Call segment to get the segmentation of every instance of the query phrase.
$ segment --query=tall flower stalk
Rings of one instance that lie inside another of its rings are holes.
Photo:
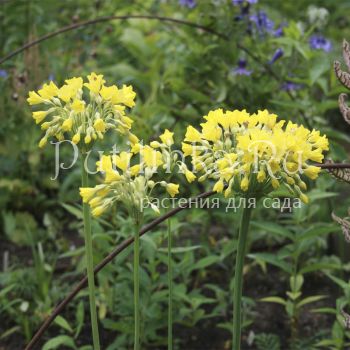
[[[243,278],[243,271],[245,255],[246,254],[249,226],[252,210],[252,208],[244,207],[242,212],[239,233],[238,246],[237,251],[235,268],[234,285],[233,308],[233,330],[232,349],[236,350],[240,350],[241,328],[242,321],[241,318],[241,304],[242,300]]]
[[[313,180],[317,178],[321,168],[307,162],[311,161],[321,163],[324,157],[323,152],[328,150],[328,138],[315,129],[311,131],[302,126],[282,120],[277,121],[277,115],[270,113],[266,110],[251,114],[243,110],[225,111],[218,109],[208,113],[204,118],[200,131],[191,126],[188,127],[182,147],[185,156],[191,156],[192,165],[194,170],[201,173],[197,180],[201,182],[210,179],[216,181],[212,189],[219,193],[224,193],[225,197],[240,197],[244,201],[253,198],[255,204],[257,199],[264,197],[280,187],[287,189],[292,197],[296,197],[307,204],[309,200],[305,193],[307,186],[300,176],[304,175]],[[232,346],[232,350],[240,350],[241,344],[241,309],[243,270],[251,211],[251,202],[248,206],[243,208],[240,227],[234,280]],[[182,169],[186,176],[192,180],[196,178],[183,162]]]
[[[40,106],[42,110],[35,110],[32,116],[37,124],[41,124],[41,128],[45,133],[39,143],[39,147],[43,147],[47,144],[48,140],[53,138],[59,141],[69,140],[73,143],[77,144],[82,160],[81,166],[82,188],[88,188],[88,174],[85,168],[87,149],[91,149],[95,140],[102,139],[108,130],[114,130],[134,144],[139,140],[130,131],[133,120],[126,115],[125,111],[126,107],[133,107],[135,104],[134,100],[136,95],[131,86],[118,87],[114,85],[106,86],[103,76],[92,72],[87,78],[86,83],[80,76],[65,80],[64,86],[58,87],[52,81],[48,84],[44,84],[37,92],[29,91],[28,103],[33,106]],[[95,289],[91,227],[90,207],[83,197],[83,211],[85,246],[88,281],[93,344],[94,350],[100,350],[99,336],[95,297]],[[101,212],[104,208],[97,208]]]
[[[172,240],[171,223],[171,219],[167,220],[168,242],[168,350],[172,350],[173,348],[173,281],[172,258]]]
[[[118,155],[109,156],[103,155],[100,161],[97,162],[98,170],[104,173],[104,179],[103,183],[91,188],[88,187],[79,189],[84,202],[90,205],[93,216],[99,216],[107,210],[111,208],[115,203],[120,202],[127,208],[135,223],[134,242],[134,335],[134,350],[139,350],[141,346],[142,335],[140,329],[140,281],[139,277],[140,255],[140,243],[139,232],[142,221],[142,212],[144,207],[151,207],[155,212],[159,214],[159,209],[156,205],[152,203],[152,192],[156,186],[164,187],[171,197],[174,197],[178,192],[179,185],[162,181],[155,182],[153,179],[156,175],[160,167],[165,165],[164,154],[148,145],[144,146],[138,143],[132,147],[131,152],[122,152]],[[140,156],[139,163],[136,163],[136,155]],[[156,148],[160,147],[159,142]]]
[[[93,342],[93,346],[94,350],[100,350],[100,346],[98,324],[96,309],[95,292],[95,287],[93,255],[93,249],[91,229],[91,218],[90,209],[88,204],[83,202],[83,209],[84,231],[85,244],[86,260],[87,267],[88,285],[89,295],[90,311],[92,332]],[[82,187],[88,187],[88,174],[85,169],[86,159],[86,153],[82,152],[81,172],[82,180]]]
[[[140,261],[139,263],[140,257],[140,238],[139,233],[141,225],[141,221],[138,215],[135,213],[136,218],[135,223],[134,256],[134,268],[133,266],[134,278],[134,350],[140,350],[140,316],[141,312],[140,307],[140,280],[139,271]]]

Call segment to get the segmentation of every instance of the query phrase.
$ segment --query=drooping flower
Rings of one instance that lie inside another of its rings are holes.
[[[258,0],[232,0],[232,4],[236,6],[243,5],[245,3],[254,4],[258,3]]]
[[[247,61],[243,59],[240,59],[238,62],[238,66],[232,71],[234,75],[244,75],[248,76],[251,75],[252,71],[246,69],[247,63]]]
[[[6,70],[0,69],[0,78],[7,78],[8,76],[8,74]]]
[[[267,63],[272,64],[274,63],[284,55],[284,51],[280,48],[278,48],[274,53],[271,59],[271,60]]]
[[[322,50],[326,52],[330,52],[332,49],[332,45],[331,41],[325,38],[324,36],[320,35],[314,35],[310,37],[309,42],[310,48],[313,49],[318,50]]]
[[[274,28],[274,23],[268,16],[265,11],[259,10],[257,13],[250,15],[249,19],[255,26],[259,34],[262,34],[269,33],[273,34]]]
[[[283,83],[281,87],[283,89],[281,90],[288,91],[293,91],[298,90],[302,88],[302,86],[301,84],[295,83],[291,81],[287,80],[287,81]]]
[[[200,139],[191,143],[191,147],[197,151],[190,155],[193,169],[200,173],[199,181],[212,178],[215,182],[213,189],[218,192],[226,191],[224,195],[248,193],[257,197],[265,195],[283,184],[294,195],[306,202],[307,198],[302,192],[307,188],[300,176],[305,175],[311,179],[315,179],[318,175],[321,168],[315,165],[309,165],[309,161],[320,163],[323,159],[323,152],[328,150],[328,141],[326,136],[321,136],[319,131],[307,129],[291,122],[287,123],[283,120],[277,121],[277,115],[271,114],[266,110],[257,112],[251,115],[244,110],[225,111],[219,109],[209,112],[201,126]],[[184,144],[191,142],[185,139]]]
[[[197,5],[196,0],[179,0],[179,4],[182,6],[188,7],[188,8],[192,9]]]
[[[52,80],[49,84],[44,84],[42,88],[37,92],[31,91],[27,100],[30,105],[42,105],[43,110],[33,112],[33,117],[37,123],[41,123],[45,119],[49,120],[42,125],[42,129],[45,130],[45,134],[39,146],[44,146],[50,137],[55,137],[59,140],[64,140],[64,133],[68,133],[73,143],[78,144],[83,141],[87,144],[98,138],[103,139],[104,133],[110,130],[114,130],[123,135],[125,135],[131,140],[136,140],[130,131],[133,120],[125,115],[125,111],[126,107],[133,107],[135,103],[134,100],[136,95],[131,86],[123,85],[121,89],[116,86],[106,86],[102,75],[98,75],[94,72],[87,76],[88,82],[84,83],[83,78],[79,77],[67,79],[62,87],[58,88]],[[84,96],[84,88],[89,92],[88,96]]]
[[[118,155],[103,155],[97,163],[97,170],[104,173],[104,182],[92,188],[81,188],[80,193],[84,202],[89,203],[93,216],[99,216],[117,202],[122,202],[129,211],[131,215],[140,215],[145,207],[150,206],[155,212],[159,213],[159,209],[152,201],[152,191],[157,185],[166,189],[167,193],[172,197],[179,193],[179,185],[177,184],[164,181],[154,181],[160,167],[164,164],[165,160],[162,153],[147,145],[141,147],[139,152],[122,152]]]

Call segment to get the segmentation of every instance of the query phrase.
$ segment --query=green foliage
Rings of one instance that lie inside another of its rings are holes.
[[[127,0],[107,1],[2,1],[0,11],[0,57],[4,56],[28,41],[76,22],[109,15],[153,14],[186,20],[208,27],[228,37],[224,39],[209,32],[174,23],[137,19],[99,23],[58,35],[10,59],[0,66],[8,76],[0,76],[0,269],[0,348],[11,349],[23,347],[54,307],[68,292],[85,271],[81,210],[78,193],[80,177],[78,166],[62,171],[57,181],[53,181],[55,160],[54,147],[50,144],[44,151],[37,148],[40,131],[31,118],[25,99],[28,92],[52,78],[60,84],[68,77],[86,74],[94,69],[119,84],[132,84],[137,94],[137,104],[133,111],[135,132],[145,140],[155,139],[165,127],[177,134],[176,144],[180,147],[186,125],[199,123],[200,117],[215,107],[254,110],[266,108],[286,119],[319,129],[330,137],[331,148],[327,157],[340,162],[348,158],[349,131],[338,110],[337,97],[345,89],[339,85],[332,72],[332,61],[340,55],[341,39],[350,37],[349,4],[348,0],[330,1],[315,1],[314,5],[329,10],[328,22],[323,25],[310,21],[308,14],[309,1],[288,1],[262,0],[250,7],[251,15],[262,9],[275,23],[275,28],[285,23],[282,37],[257,32],[253,24],[247,28],[245,20],[237,20],[241,9],[229,0],[203,0],[193,9],[181,6],[177,1]],[[289,212],[260,207],[255,210],[251,232],[249,253],[244,269],[247,291],[243,299],[245,340],[251,331],[256,334],[252,345],[259,349],[347,349],[350,345],[349,331],[344,329],[341,311],[350,308],[349,267],[346,247],[339,227],[332,222],[331,213],[335,208],[340,217],[345,217],[349,205],[348,186],[325,174],[314,183],[308,183],[310,204]],[[173,221],[175,235],[173,252],[174,282],[174,333],[177,349],[224,348],[229,347],[233,264],[232,258],[236,251],[238,216],[233,212],[225,213],[222,205],[218,209],[186,211]],[[133,321],[131,249],[127,249],[98,274],[97,300],[99,317],[105,337],[102,347],[110,350],[131,348]],[[167,292],[165,226],[141,238],[141,276],[142,330],[145,349],[162,349],[166,344]],[[82,291],[50,327],[44,338],[43,350],[66,348],[88,350],[90,339],[86,291]],[[117,245],[132,234],[132,222],[119,207],[107,216],[93,222],[94,258],[96,264]],[[321,34],[332,41],[333,52],[310,49],[309,41],[314,34]],[[96,148],[91,158],[91,169],[98,156],[98,150],[120,145],[112,135]],[[195,195],[204,190],[204,185],[187,185],[180,176],[184,196]],[[245,59],[251,75],[235,75],[239,59]],[[267,326],[261,326],[269,309],[278,310],[279,324],[271,318]],[[71,161],[71,148],[63,145],[60,160],[67,166]],[[274,63],[268,63],[277,48],[283,49],[284,55]],[[304,321],[310,313],[327,321]],[[297,88],[286,91],[286,83],[296,84]],[[275,196],[285,198],[288,194],[276,191]],[[147,212],[146,222],[154,218]]]

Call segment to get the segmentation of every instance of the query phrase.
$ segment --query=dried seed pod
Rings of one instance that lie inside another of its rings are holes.
[[[350,45],[344,38],[343,43],[343,57],[345,62],[347,66],[349,71],[350,71]]]
[[[339,95],[338,104],[339,102],[339,107],[345,121],[349,124],[350,124],[350,109],[346,103],[347,97],[348,96],[344,93],[343,93]]]
[[[348,329],[350,329],[350,315],[348,314],[342,309],[341,311],[340,311],[342,315],[344,318],[344,326]]]
[[[332,212],[332,217],[334,221],[341,225],[342,231],[344,235],[346,241],[349,242],[350,242],[350,222],[337,216],[333,213]]]
[[[350,168],[328,168],[330,169],[326,169],[332,176],[339,180],[344,181],[348,183],[350,183]],[[324,162],[324,164],[333,164],[334,162],[332,160],[328,159],[327,158]]]
[[[339,61],[335,61],[334,64],[334,68],[336,75],[338,79],[346,88],[350,89],[350,74],[341,70],[340,66],[341,66]]]

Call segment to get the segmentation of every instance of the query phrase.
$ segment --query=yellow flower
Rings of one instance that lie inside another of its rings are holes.
[[[171,197],[175,197],[175,195],[179,193],[179,185],[177,184],[172,183],[168,183],[166,186],[166,189],[168,193],[169,193]]]
[[[83,112],[85,109],[85,102],[81,100],[77,99],[75,99],[71,105],[71,107],[74,112],[79,113]]]
[[[260,169],[257,175],[257,181],[260,183],[264,182],[266,178],[266,174],[264,170],[261,169],[261,171]]]
[[[45,118],[47,115],[47,111],[36,111],[38,112],[33,112],[33,115],[32,115],[36,123],[37,124],[41,123]]]
[[[121,175],[118,172],[118,171],[110,169],[106,171],[105,180],[106,183],[114,182],[115,181],[119,181],[121,179]]]
[[[82,198],[84,203],[90,202],[88,201],[93,197],[96,192],[96,189],[94,188],[90,188],[86,187],[84,188],[82,187],[78,190],[80,190],[80,195]]]
[[[101,118],[98,118],[94,123],[94,127],[96,131],[103,132],[105,132],[106,128],[106,126],[104,122]]]
[[[91,143],[92,140],[90,135],[86,135],[84,139],[85,144],[87,144]]]
[[[103,75],[97,75],[96,73],[92,72],[91,74],[87,76],[89,83],[85,83],[84,86],[86,86],[91,92],[96,94],[99,93],[100,90],[102,86],[105,82],[104,78],[103,80]]]
[[[183,141],[192,142],[197,142],[201,141],[201,136],[200,132],[193,127],[192,126],[188,126],[185,137],[185,140]]]
[[[204,116],[205,122],[200,124],[202,128],[201,133],[189,125],[182,146],[185,156],[191,156],[193,167],[200,172],[199,181],[213,178],[216,182],[213,188],[220,189],[222,180],[229,188],[224,194],[228,195],[238,187],[231,187],[234,181],[239,182],[241,190],[246,191],[252,190],[252,194],[258,197],[266,195],[281,185],[285,185],[296,196],[300,196],[300,189],[305,190],[300,176],[304,174],[314,180],[318,175],[321,168],[307,165],[308,161],[322,162],[324,157],[323,153],[329,148],[327,137],[314,130],[310,131],[304,127],[291,122],[287,123],[283,120],[277,121],[277,115],[269,113],[267,110],[259,111],[251,115],[245,111],[225,111],[221,109],[217,109]],[[249,179],[253,170],[256,175],[256,179],[250,186]]]
[[[313,180],[317,178],[321,169],[320,167],[314,166],[308,166],[305,170],[304,168],[304,172],[306,176]]]
[[[40,140],[39,145],[39,147],[42,148],[47,144],[47,139],[48,138],[44,137]]]
[[[142,159],[147,167],[152,168],[156,168],[161,165],[163,164],[162,155],[159,151],[154,150],[154,149],[147,145],[140,150],[140,154],[142,155]]]
[[[300,196],[300,198],[303,203],[308,204],[309,203],[309,199],[307,195],[306,197],[306,195],[302,193]]]
[[[164,133],[161,135],[160,136],[161,141],[165,144],[165,145],[170,146],[174,143],[174,141],[173,137],[174,133],[169,131],[167,128]]]
[[[70,85],[64,85],[59,89],[58,94],[57,94],[60,99],[67,103],[73,98],[76,96],[77,92],[76,88],[74,86]]]
[[[34,105],[39,104],[44,102],[44,99],[41,97],[35,92],[34,91],[30,91],[29,94],[29,98],[28,96],[27,101],[30,105]]]
[[[98,171],[105,172],[109,171],[113,169],[112,162],[112,161],[111,157],[106,155],[102,155],[102,156],[99,161],[96,162],[97,168]]]
[[[46,100],[49,100],[54,97],[57,96],[58,90],[58,88],[52,81],[48,84],[44,84],[43,86],[38,92],[41,97]]]
[[[118,89],[118,90],[112,101],[113,103],[118,104],[122,103],[123,104],[131,108],[132,107],[135,105],[134,98],[135,100],[136,94],[133,90],[132,86],[128,86],[124,85],[123,84],[122,89]]]
[[[185,158],[187,156],[192,155],[193,151],[193,146],[190,144],[189,144],[182,142],[182,150],[184,153]]]
[[[185,172],[185,176],[187,180],[189,183],[193,182],[196,178],[196,177],[191,171],[187,169]]]
[[[92,211],[92,215],[95,217],[101,216],[104,211],[105,211],[105,207],[102,205],[95,207]]]
[[[224,183],[223,180],[220,179],[220,180],[216,182],[213,188],[213,192],[214,191],[221,193],[222,192],[224,187]]]
[[[277,179],[273,178],[271,181],[272,187],[275,189],[277,189],[280,185],[279,181]]]
[[[120,155],[116,155],[113,160],[114,164],[120,169],[125,172],[129,168],[130,164],[130,160],[132,156],[132,154],[124,151],[125,152],[121,152]]]
[[[105,86],[102,86],[101,90],[99,92],[102,98],[106,100],[112,100],[113,97],[117,95],[118,91],[118,88],[114,85],[109,87]],[[116,103],[115,101],[112,103]]]
[[[240,186],[242,190],[246,192],[247,190],[248,192],[249,184],[249,180],[247,176],[244,176],[241,182]]]
[[[78,144],[80,141],[80,133],[77,133],[73,136],[72,141],[74,144]]]
[[[132,176],[136,176],[140,171],[141,170],[141,166],[138,164],[135,165],[130,168],[130,172]]]
[[[75,90],[77,91],[82,89],[83,85],[83,79],[80,77],[72,77],[74,78],[67,79],[66,78],[65,83]]]
[[[62,130],[68,132],[66,131],[71,131],[73,123],[73,122],[72,118],[69,118],[65,120],[62,124]]]
[[[139,138],[135,135],[131,133],[129,133],[128,138],[131,144],[134,145],[138,143],[139,142]]]

